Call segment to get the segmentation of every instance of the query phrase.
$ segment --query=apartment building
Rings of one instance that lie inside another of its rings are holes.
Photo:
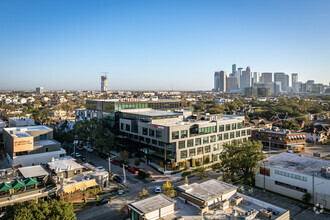
[[[43,125],[41,126],[17,127],[3,129],[3,138],[5,146],[5,153],[8,160],[10,164],[21,164],[22,166],[26,166],[49,162],[53,158],[58,158],[66,154],[65,150],[61,148],[61,144],[53,139],[53,129]]]
[[[164,111],[149,109],[131,109],[127,110],[120,110],[120,133],[126,138],[136,143],[135,146],[143,146],[148,149],[144,151],[150,156],[151,161],[163,167],[166,160],[166,168],[171,169],[176,169],[183,166],[188,161],[192,167],[197,162],[202,164],[219,160],[219,156],[225,143],[235,140],[247,140],[251,134],[251,128],[244,125],[244,116],[228,115],[212,115],[208,114],[200,115],[194,115],[189,111]]]
[[[35,121],[33,119],[26,117],[12,117],[10,118],[9,119],[9,127],[22,127],[31,126],[35,125]]]

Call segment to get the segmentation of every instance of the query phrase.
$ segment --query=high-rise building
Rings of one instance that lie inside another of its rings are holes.
[[[282,89],[281,88],[282,83],[278,81],[275,81],[274,90],[275,93],[277,94],[281,93]]]
[[[220,72],[215,72],[214,77],[214,91],[217,92],[219,91],[220,87]]]
[[[238,68],[238,78],[237,76],[238,80],[238,88],[242,88],[240,87],[241,81],[242,69],[244,68]]]
[[[36,93],[39,94],[43,94],[44,90],[44,88],[42,87],[37,87],[36,89]]]
[[[101,92],[107,92],[107,76],[101,76]]]
[[[254,72],[253,75],[252,81],[252,85],[254,88],[254,84],[258,82],[259,82],[260,73],[258,72]]]
[[[236,64],[233,64],[232,67],[232,76],[236,76]]]
[[[290,89],[289,84],[289,75],[285,74],[284,79],[284,84],[283,88],[284,86],[283,90],[285,91],[289,91],[289,87]]]
[[[251,70],[249,66],[248,66],[245,71],[242,71],[242,74],[240,82],[240,88],[243,89],[248,88],[252,86],[252,81],[251,83],[252,77],[251,77],[252,75]]]
[[[293,85],[294,82],[298,82],[298,73],[292,73],[292,87]]]
[[[308,80],[306,83],[306,92],[311,92],[312,91],[312,87],[315,82],[313,81],[315,80]]]
[[[264,72],[263,74],[262,72],[262,76],[261,79],[262,77],[262,82],[266,83],[265,84],[269,83],[273,81],[272,78],[272,73],[268,72]]]
[[[285,87],[286,88],[285,86],[286,84],[285,80],[286,76],[285,78],[285,73],[281,72],[275,72],[274,75],[274,82],[277,83],[275,82],[280,82],[281,91],[285,91]],[[275,88],[275,93],[278,93],[277,88],[278,88],[276,83]]]
[[[230,92],[234,90],[237,90],[238,88],[237,81],[237,77],[235,76],[231,76],[227,77],[227,79],[226,84],[227,82],[226,89],[229,93]]]
[[[226,92],[227,90],[226,91],[226,86],[227,76],[225,71],[220,71],[220,76],[219,87],[219,91],[222,92]]]

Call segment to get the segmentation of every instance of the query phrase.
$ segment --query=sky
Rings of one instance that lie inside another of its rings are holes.
[[[40,85],[47,90],[100,90],[102,72],[108,72],[108,90],[184,90],[209,90],[213,88],[214,71],[223,70],[230,74],[232,64],[245,68],[250,65],[252,72],[284,72],[288,74],[295,73],[299,73],[299,82],[314,78],[315,82],[329,84],[330,78],[330,0],[324,0],[259,0],[162,0],[139,1],[117,0],[1,0],[0,5],[0,90],[33,90]]]

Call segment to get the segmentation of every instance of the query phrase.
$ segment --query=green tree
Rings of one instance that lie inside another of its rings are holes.
[[[311,199],[312,198],[310,193],[306,193],[302,196],[302,200],[307,203],[309,203]]]
[[[167,182],[163,184],[163,194],[171,198],[173,198],[175,195],[174,187],[169,181],[165,181]]]
[[[148,197],[149,195],[148,191],[143,188],[141,192],[139,192],[139,194],[137,196],[138,199],[143,199]]]
[[[185,184],[189,184],[188,176],[185,176],[184,183]]]
[[[127,161],[128,163],[129,156],[129,152],[125,150],[123,151],[121,151],[120,154],[121,159],[126,163]]]
[[[262,151],[263,146],[261,142],[257,141],[258,142],[252,141],[243,142],[234,141],[233,143],[229,143],[224,145],[223,151],[220,155],[221,166],[221,170],[224,174],[224,177],[233,180],[237,177],[241,178],[245,184],[253,184],[254,170],[257,165],[259,160],[260,161],[266,157]]]
[[[140,159],[138,158],[136,158],[134,163],[136,167],[137,165],[137,168],[140,164]]]

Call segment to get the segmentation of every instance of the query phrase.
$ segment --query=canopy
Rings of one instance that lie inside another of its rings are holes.
[[[24,182],[21,181],[17,179],[12,183],[12,187],[13,189],[25,187],[25,186]]]
[[[24,182],[26,187],[27,186],[34,185],[38,183],[36,179],[37,178],[32,178],[31,177],[27,178]]]
[[[88,188],[96,186],[98,186],[98,185],[95,180],[96,179],[90,179],[92,180],[83,181],[76,183],[68,185],[63,186],[63,190],[65,193],[69,193],[74,192],[78,190],[82,191],[87,189]]]
[[[6,182],[2,182],[4,183],[1,183],[0,188],[0,192],[6,191],[12,189],[12,188],[9,183],[8,185]]]

